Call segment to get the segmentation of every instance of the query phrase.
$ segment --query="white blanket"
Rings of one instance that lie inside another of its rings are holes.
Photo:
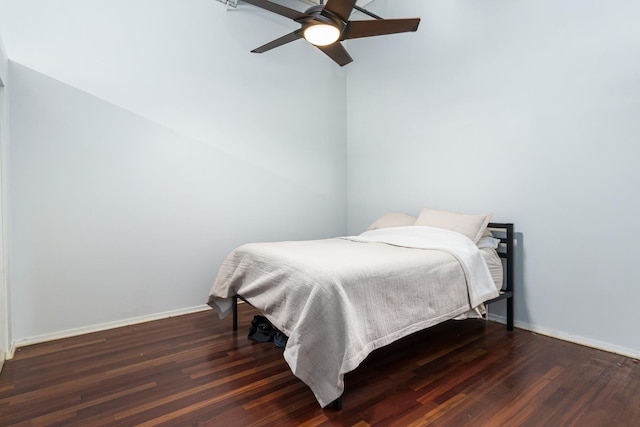
[[[231,312],[231,297],[239,293],[289,337],[284,356],[293,373],[310,387],[323,408],[343,394],[343,375],[353,370],[374,350],[412,333],[457,316],[498,295],[486,265],[475,244],[461,234],[430,227],[402,227],[369,231],[359,236],[311,241],[248,244],[235,249],[223,263],[210,293],[208,302],[223,318]]]

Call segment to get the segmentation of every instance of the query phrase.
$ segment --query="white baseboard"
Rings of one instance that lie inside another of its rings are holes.
[[[16,348],[15,342],[12,342],[7,353],[6,354],[6,360],[9,360],[13,358],[15,354]]]
[[[127,319],[99,324],[41,335],[23,339],[11,343],[10,347],[6,355],[6,360],[12,359],[17,348],[44,342],[112,329],[120,327],[178,316],[208,310],[211,308],[207,305],[198,306],[175,310]],[[595,340],[548,329],[515,320],[515,327],[530,331],[535,333],[570,342],[636,359],[640,359],[640,351],[630,349]],[[489,320],[501,323],[506,324],[506,317],[489,314]],[[0,360],[0,370],[3,361]]]
[[[157,320],[164,319],[212,309],[207,304],[198,306],[175,310],[137,317],[72,329],[21,339],[13,342],[7,355],[7,359],[13,358],[16,349],[22,347],[35,344],[96,332]]]
[[[587,338],[553,330],[522,322],[516,320],[514,323],[515,327],[533,332],[542,335],[581,345],[608,352],[617,354],[635,359],[640,359],[640,351],[634,350]],[[506,324],[506,318],[503,316],[498,316],[489,314],[489,320],[496,321],[496,322]]]

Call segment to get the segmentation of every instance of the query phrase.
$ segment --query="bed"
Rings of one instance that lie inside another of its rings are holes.
[[[513,330],[513,223],[490,223],[490,214],[474,219],[473,227],[460,229],[457,218],[452,227],[450,217],[443,221],[431,210],[430,221],[424,221],[424,209],[418,218],[397,217],[380,226],[375,223],[360,235],[318,240],[246,244],[232,251],[222,264],[209,295],[208,303],[223,318],[232,314],[234,329],[237,329],[237,305],[239,298],[257,308],[276,327],[289,337],[283,356],[294,374],[309,386],[321,407],[332,404],[337,409],[341,408],[345,374],[352,371],[373,351],[411,334],[447,320],[483,316],[485,304],[507,299],[507,330]]]

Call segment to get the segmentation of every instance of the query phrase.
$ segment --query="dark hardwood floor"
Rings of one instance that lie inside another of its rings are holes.
[[[309,426],[418,426],[431,425],[454,426],[640,426],[640,370],[639,361],[522,331],[507,332],[504,326],[479,320],[451,321],[414,335],[373,353],[356,371],[347,375],[343,410],[320,409],[309,389],[291,374],[280,350],[271,343],[261,344],[247,340],[246,332],[255,311],[247,305],[240,305],[240,332],[232,332],[230,319],[219,320],[213,310],[26,347],[18,350],[13,360],[7,362],[0,377],[0,426],[23,425],[93,426],[103,425],[238,426],[300,425]]]

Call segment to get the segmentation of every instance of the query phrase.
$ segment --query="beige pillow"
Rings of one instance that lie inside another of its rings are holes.
[[[424,208],[415,223],[416,226],[429,226],[447,229],[465,235],[476,244],[481,237],[492,217],[492,213],[488,213],[483,215],[470,215],[453,212],[430,209]]]
[[[401,213],[387,213],[379,218],[368,227],[367,231],[385,228],[407,226],[413,226],[416,220],[416,218],[412,216]]]

